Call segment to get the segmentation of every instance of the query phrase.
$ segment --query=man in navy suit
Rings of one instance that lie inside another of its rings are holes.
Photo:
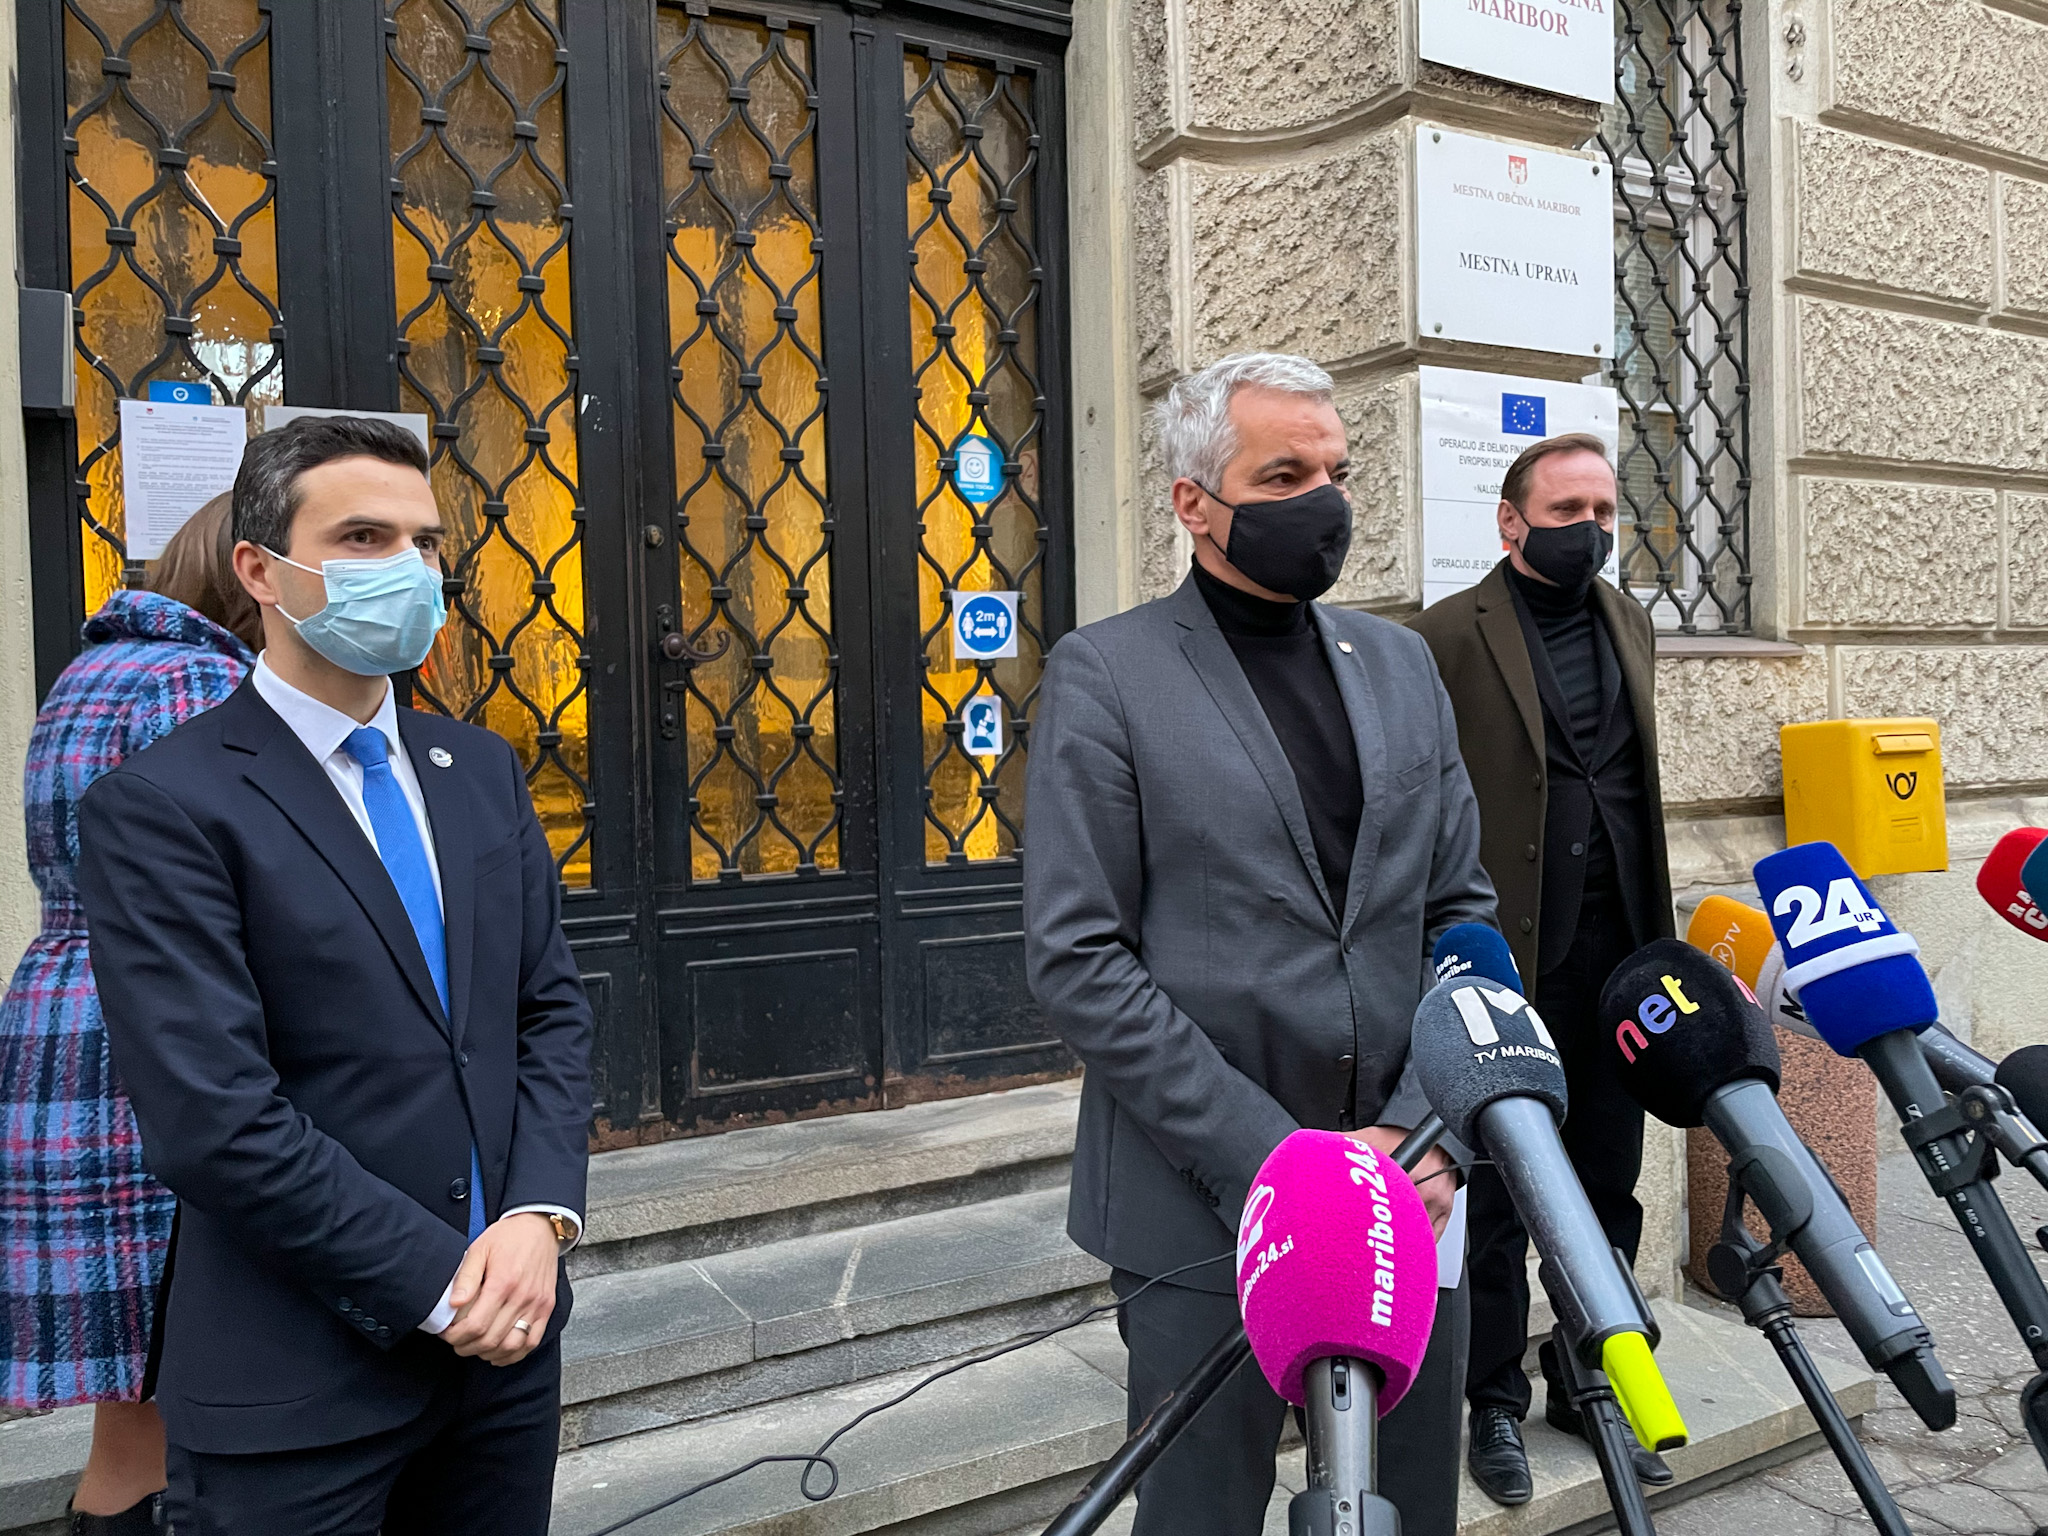
[[[169,1436],[167,1515],[179,1536],[384,1536],[546,1532],[557,1443],[561,1328],[570,1306],[560,1258],[580,1235],[586,1185],[591,1013],[559,923],[559,877],[512,748],[490,732],[397,706],[388,675],[420,664],[445,616],[439,551],[444,532],[418,439],[388,422],[307,417],[250,442],[233,492],[237,574],[262,608],[266,650],[238,692],[98,781],[82,802],[80,879],[113,1054],[136,1111],[149,1167],[181,1198],[157,1392]]]

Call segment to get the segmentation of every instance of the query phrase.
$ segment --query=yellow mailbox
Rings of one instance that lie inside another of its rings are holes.
[[[1826,839],[1836,845],[1859,876],[1945,870],[1949,866],[1939,726],[1933,719],[1901,718],[1822,721],[1781,726],[1787,845]]]

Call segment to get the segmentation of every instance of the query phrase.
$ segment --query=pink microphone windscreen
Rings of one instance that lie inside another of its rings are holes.
[[[1304,1404],[1304,1371],[1313,1360],[1337,1356],[1360,1358],[1378,1367],[1385,1381],[1377,1405],[1384,1416],[1408,1390],[1427,1350],[1437,1299],[1436,1241],[1415,1185],[1390,1157],[1338,1133],[1303,1129],[1290,1134],[1263,1163],[1246,1204],[1237,1247],[1239,1300],[1251,1347],[1270,1384],[1288,1403]]]

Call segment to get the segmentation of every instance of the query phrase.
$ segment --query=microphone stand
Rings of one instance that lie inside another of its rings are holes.
[[[1576,1344],[1560,1321],[1553,1329],[1553,1345],[1572,1406],[1581,1414],[1588,1443],[1595,1456],[1621,1536],[1654,1536],[1654,1528],[1644,1494],[1634,1472],[1632,1453],[1635,1441],[1605,1373],[1582,1362]]]
[[[1730,1163],[1729,1188],[1720,1237],[1708,1256],[1708,1274],[1722,1294],[1736,1299],[1746,1321],[1769,1339],[1870,1517],[1879,1536],[1913,1535],[1796,1330],[1778,1262],[1785,1245],[1775,1240],[1768,1248],[1758,1243],[1742,1219],[1744,1195],[1737,1167]]]
[[[2029,1351],[2038,1371],[2020,1392],[2021,1415],[2038,1456],[2048,1466],[2048,1291],[1991,1183],[1997,1172],[1997,1159],[1986,1126],[1991,1117],[1972,1118],[1964,1106],[1970,1091],[1951,1106],[1912,1031],[1897,1030],[1873,1038],[1856,1051],[1870,1064],[1902,1120],[1902,1132],[1933,1192],[1948,1203]]]
[[[1225,1332],[1189,1373],[1041,1534],[1045,1536],[1092,1536],[1189,1424],[1251,1356],[1251,1347],[1241,1321]],[[1317,1426],[1319,1417],[1329,1420],[1322,1433],[1325,1443],[1349,1438],[1331,1434],[1335,1413],[1365,1410],[1361,1424],[1365,1427],[1364,1482],[1353,1486],[1370,1496],[1376,1471],[1377,1375],[1361,1361],[1330,1361],[1311,1366],[1309,1380],[1313,1383],[1323,1371],[1329,1408],[1307,1414],[1312,1488],[1317,1464]],[[1445,1123],[1433,1112],[1398,1145],[1392,1160],[1407,1171],[1444,1135]],[[1352,1525],[1352,1536],[1399,1536],[1399,1518],[1391,1503],[1373,1496],[1372,1503],[1383,1506],[1394,1522],[1389,1525]],[[1337,1408],[1332,1367],[1344,1366],[1349,1407]],[[1306,1527],[1306,1536],[1338,1536],[1337,1527]],[[1345,1477],[1356,1457],[1346,1455]]]

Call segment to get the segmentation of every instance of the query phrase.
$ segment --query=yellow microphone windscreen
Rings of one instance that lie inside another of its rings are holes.
[[[1709,895],[1697,906],[1687,930],[1685,942],[1709,954],[1754,989],[1761,970],[1776,939],[1770,920],[1762,910],[1721,895]]]

